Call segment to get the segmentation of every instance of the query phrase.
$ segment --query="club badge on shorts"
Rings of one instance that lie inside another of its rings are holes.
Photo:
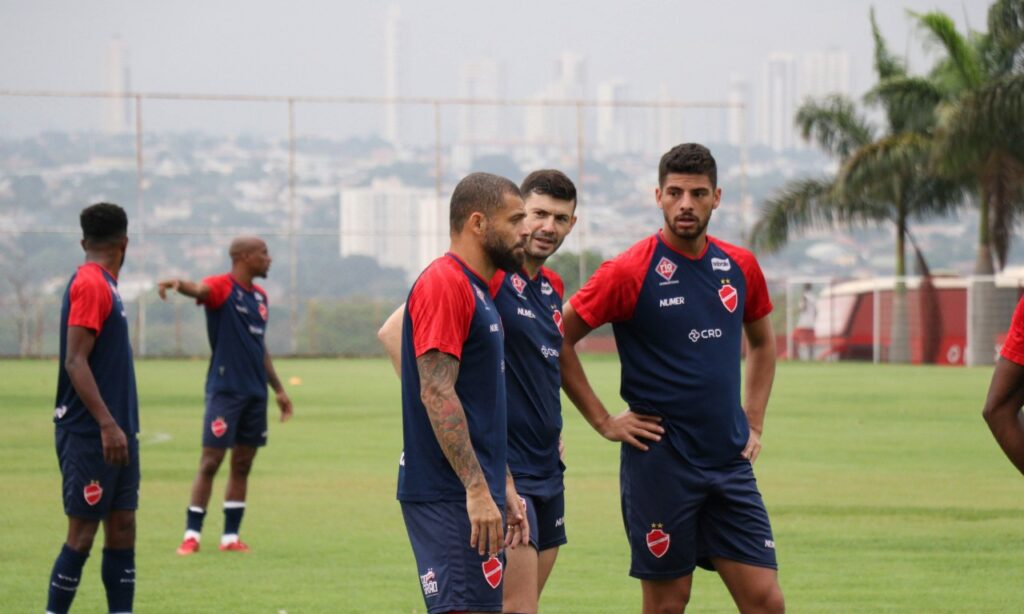
[[[95,505],[102,499],[103,490],[98,481],[94,480],[83,488],[83,496],[86,503],[91,506]]]
[[[218,438],[224,435],[227,430],[228,426],[225,420],[221,417],[217,417],[214,421],[211,422],[210,428],[213,435]]]
[[[503,568],[502,562],[493,556],[481,564],[485,580],[492,589],[496,589],[501,584]]]
[[[667,552],[670,545],[670,534],[666,533],[661,529],[662,525],[653,525],[653,529],[646,534],[646,543],[649,550],[656,558],[662,558]]]

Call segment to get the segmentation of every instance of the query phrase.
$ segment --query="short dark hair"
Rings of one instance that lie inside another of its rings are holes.
[[[541,195],[546,195],[558,200],[570,201],[575,205],[577,196],[575,184],[562,172],[554,169],[543,169],[532,172],[525,178],[520,186],[520,190],[524,198],[533,193]]]
[[[509,179],[493,174],[481,172],[475,172],[465,177],[458,183],[453,192],[450,203],[450,228],[452,232],[459,232],[472,212],[481,212],[488,218],[492,217],[503,205],[503,199],[506,194],[512,194],[518,197],[523,198],[519,188]]]
[[[88,206],[80,212],[80,223],[83,233],[83,239],[88,243],[96,245],[114,243],[127,236],[128,219],[124,209],[115,204],[103,202]]]
[[[674,147],[662,156],[659,166],[659,186],[663,186],[667,175],[674,173],[680,174],[703,175],[708,176],[713,188],[717,188],[717,167],[716,162],[710,151],[705,146],[695,143],[684,143]]]

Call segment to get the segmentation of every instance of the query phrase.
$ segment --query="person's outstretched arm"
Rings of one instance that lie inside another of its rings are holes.
[[[1000,356],[995,368],[982,414],[996,440],[1008,458],[1020,472],[1024,474],[1024,416],[1021,411],[1024,401],[1024,366]]]

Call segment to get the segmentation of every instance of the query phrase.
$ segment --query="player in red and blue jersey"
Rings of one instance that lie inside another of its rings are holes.
[[[60,328],[60,360],[54,416],[56,449],[63,482],[64,509],[68,519],[67,539],[52,568],[46,612],[61,614],[68,612],[77,590],[84,565],[90,553],[99,524],[103,520],[105,540],[101,572],[110,612],[132,612],[135,582],[135,512],[137,508],[140,479],[138,439],[139,424],[137,392],[125,308],[117,289],[117,278],[124,261],[127,244],[127,217],[123,209],[114,204],[100,203],[85,208],[80,215],[86,261],[71,278],[62,300]]]
[[[995,367],[983,411],[983,416],[995,438],[1006,455],[1020,472],[1024,474],[1024,426],[1022,420],[1021,408],[1024,404],[1024,297],[1016,307],[1008,334],[1000,351],[1000,356]]]
[[[523,203],[517,186],[506,179],[485,173],[474,173],[461,180],[453,192],[450,207],[451,246],[449,252],[429,265],[413,285],[406,303],[401,340],[401,373],[403,416],[403,451],[399,466],[397,494],[414,554],[428,612],[496,612],[502,610],[502,546],[527,542],[528,526],[507,465],[507,427],[503,333],[500,317],[489,293],[488,282],[498,268],[515,270],[520,266],[527,236]]]
[[[503,606],[505,612],[534,612],[538,610],[539,597],[554,565],[559,547],[567,541],[564,516],[563,466],[559,454],[561,425],[559,354],[562,342],[561,316],[563,289],[561,277],[542,265],[560,246],[575,224],[576,190],[570,179],[558,170],[539,170],[528,175],[519,188],[524,197],[529,235],[522,267],[513,272],[498,271],[490,281],[490,291],[504,327],[505,379],[508,413],[508,464],[517,490],[526,505],[532,547],[511,549],[506,552]],[[379,337],[400,373],[403,307],[399,307],[380,330]]]
[[[274,368],[265,340],[269,316],[269,302],[266,292],[252,281],[258,277],[266,277],[272,260],[264,241],[255,237],[239,237],[232,242],[229,251],[233,266],[230,273],[208,277],[199,283],[175,279],[160,282],[158,288],[161,298],[166,300],[166,290],[175,290],[205,306],[208,337],[212,352],[205,388],[205,408],[200,465],[193,484],[184,538],[177,552],[183,556],[199,551],[202,527],[215,476],[227,452],[231,450],[230,471],[224,499],[224,526],[220,546],[220,550],[246,552],[250,548],[238,538],[246,503],[248,475],[258,449],[267,443],[267,385],[274,389],[282,423],[293,414],[292,404]]]
[[[769,317],[772,307],[763,275],[752,253],[707,235],[707,225],[721,198],[715,161],[705,146],[683,143],[661,158],[656,200],[664,215],[664,228],[603,265],[566,306],[564,313],[565,341],[561,357],[563,388],[591,425],[606,438],[622,442],[620,471],[622,510],[632,557],[630,574],[642,580],[643,612],[683,612],[690,596],[693,570],[697,564],[719,572],[741,612],[782,612],[785,606],[778,582],[774,537],[751,467],[759,452],[765,411],[775,371],[775,342]],[[611,417],[588,383],[574,346],[595,327],[611,322],[623,370],[620,392],[629,409]],[[745,399],[740,399],[740,356],[743,333],[747,339]]]

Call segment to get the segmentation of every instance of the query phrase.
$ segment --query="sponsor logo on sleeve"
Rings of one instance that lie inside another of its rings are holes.
[[[652,526],[652,530],[646,534],[646,544],[651,554],[658,558],[663,557],[669,549],[670,545],[670,534],[663,532],[663,524],[656,524]]]
[[[98,481],[94,480],[83,488],[83,496],[86,503],[90,506],[95,506],[101,499],[103,494],[103,490]]]
[[[481,564],[484,577],[489,586],[495,590],[501,583],[502,578],[503,566],[500,560],[493,556]]]
[[[712,269],[714,271],[727,271],[731,270],[731,262],[727,259],[716,258],[712,257],[711,259]]]

